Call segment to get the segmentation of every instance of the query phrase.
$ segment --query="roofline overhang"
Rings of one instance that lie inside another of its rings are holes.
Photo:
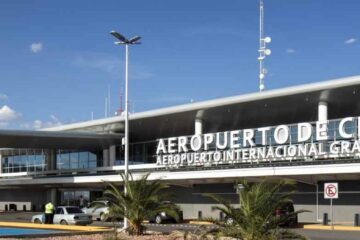
[[[341,78],[325,81],[282,88],[278,89],[233,96],[198,102],[163,108],[130,114],[129,116],[129,120],[136,120],[184,112],[204,110],[210,108],[242,103],[287,96],[334,89],[356,85],[360,85],[360,75]],[[63,131],[93,127],[121,122],[125,120],[124,116],[116,116],[113,117],[76,123],[59,126],[50,128],[42,129],[48,131]]]

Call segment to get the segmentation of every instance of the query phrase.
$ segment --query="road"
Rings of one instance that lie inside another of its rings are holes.
[[[312,240],[360,240],[360,231],[341,231],[319,230],[307,230],[298,228],[293,230],[298,232]],[[146,224],[148,230],[169,233],[175,230],[189,231],[193,232],[200,226],[186,223],[172,224],[171,223],[167,224],[153,224],[149,223],[151,224]],[[14,212],[10,213],[0,213],[0,221],[17,222],[30,222],[32,216],[39,213],[25,212]],[[102,226],[112,226],[112,223],[106,222],[108,223],[103,223],[98,221],[93,223],[93,225]],[[212,226],[205,226],[209,228]]]

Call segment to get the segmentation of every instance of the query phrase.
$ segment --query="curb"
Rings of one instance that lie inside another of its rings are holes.
[[[189,224],[202,225],[213,225],[213,223],[212,222],[204,221],[189,221]]]
[[[25,223],[19,222],[0,222],[0,227],[4,227],[25,228],[43,229],[50,230],[58,230],[73,231],[94,232],[105,231],[109,231],[112,229],[108,227],[87,226],[69,225],[48,224]]]
[[[328,225],[324,225],[312,224],[310,225],[305,225],[304,224],[303,229],[314,230],[328,230],[345,231],[360,231],[360,227],[352,226],[344,226],[334,225],[333,227]]]

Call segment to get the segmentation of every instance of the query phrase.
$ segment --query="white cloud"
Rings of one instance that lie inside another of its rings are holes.
[[[352,44],[358,41],[357,40],[356,38],[350,38],[348,39],[343,43],[348,44]]]
[[[120,71],[120,67],[123,65],[122,63],[119,59],[114,57],[106,56],[103,54],[90,53],[86,53],[78,56],[76,58],[73,62],[73,64],[82,67],[87,67],[92,68],[103,71],[109,73],[117,73],[117,75]]]
[[[5,94],[0,93],[0,100],[4,100],[8,99],[8,96]]]
[[[123,73],[124,61],[119,57],[114,57],[110,55],[106,54],[89,52],[85,52],[80,54],[72,61],[73,65],[83,68],[91,68],[95,70],[102,71],[115,76],[121,76],[122,71]],[[136,79],[147,79],[152,77],[155,75],[145,66],[136,64],[136,65],[132,64],[129,78]]]
[[[287,48],[289,49],[286,49],[286,53],[291,54],[296,52],[295,49],[291,48]]]
[[[41,120],[34,120],[32,124],[23,124],[22,127],[27,128],[39,129],[44,128],[48,128],[62,125],[62,122],[54,115],[50,115],[50,117],[51,121],[47,121],[45,122]]]
[[[12,109],[6,105],[4,105],[4,106],[0,108],[0,122],[8,122],[12,120],[14,120],[20,117],[21,115],[21,114]]]
[[[0,122],[0,127],[2,127],[3,128],[8,126],[10,124],[7,122]]]
[[[30,46],[30,48],[31,52],[36,53],[40,52],[40,50],[41,52],[43,48],[43,44],[40,42],[38,43],[32,43]]]
[[[34,129],[38,129],[43,128],[43,122],[40,120],[35,120],[33,123],[33,127]]]

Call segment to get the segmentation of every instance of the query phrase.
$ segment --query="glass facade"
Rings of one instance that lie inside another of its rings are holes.
[[[62,150],[58,152],[56,156],[57,158],[57,169],[61,170],[62,169],[80,169],[95,168],[99,165],[97,165],[98,159],[97,154],[90,152],[83,151],[79,152],[75,151],[70,151]]]
[[[41,172],[47,170],[47,164],[50,157],[51,151],[46,149],[1,149],[2,161],[2,173],[29,172]],[[101,158],[98,157],[98,153],[89,152],[85,151],[78,151],[58,150],[56,154],[56,169],[77,169],[96,168],[99,164]]]
[[[6,150],[2,150],[2,173],[27,172],[38,172],[46,170],[46,155],[44,150],[24,149],[19,150],[17,149],[10,149]]]
[[[154,141],[150,141],[144,142],[133,143],[129,145],[129,164],[135,165],[136,164],[154,163],[156,162],[155,155],[157,145],[157,141],[155,139]],[[122,147],[117,147],[116,154],[116,160],[115,165],[124,165],[124,151]]]

